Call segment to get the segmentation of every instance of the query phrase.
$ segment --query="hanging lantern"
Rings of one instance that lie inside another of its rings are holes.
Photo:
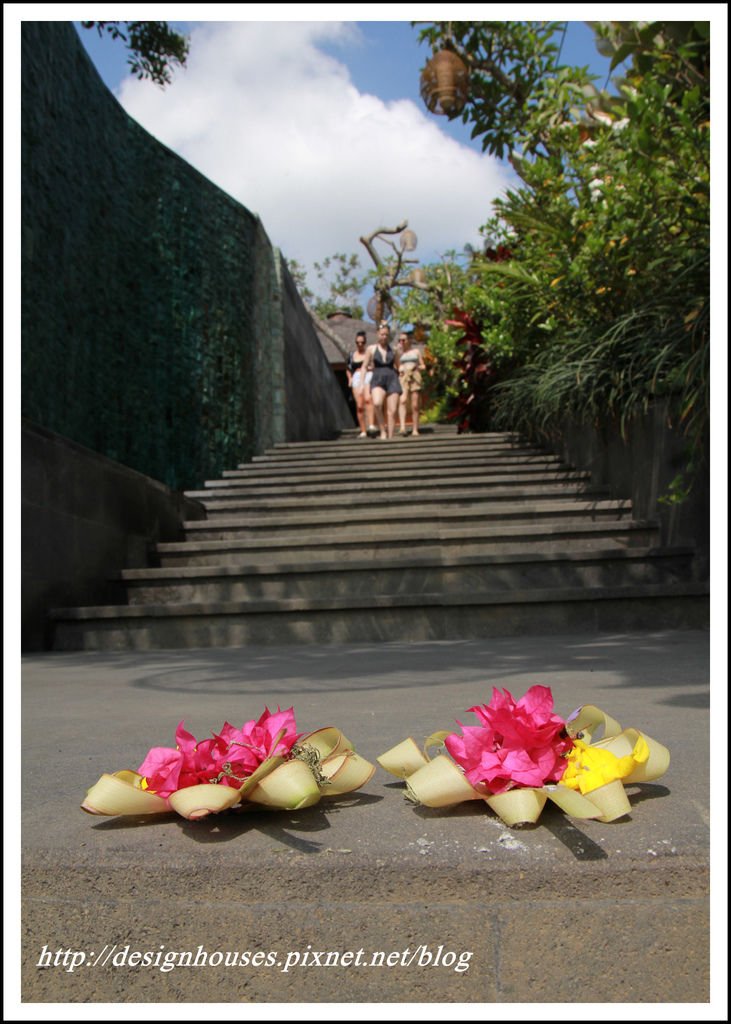
[[[380,325],[382,321],[389,321],[392,316],[392,303],[390,297],[387,293],[376,292],[368,301],[366,309],[368,317],[377,324]]]
[[[411,271],[409,278],[412,283],[416,285],[426,285],[426,273],[424,269],[419,267]]]
[[[458,55],[452,51],[444,49],[437,52],[427,63],[422,71],[420,79],[420,90],[422,98],[430,112],[452,118],[461,113],[469,97],[469,70]]]
[[[405,229],[401,234],[400,239],[400,245],[401,251],[412,251],[417,247],[418,241],[417,237],[414,232],[409,229]]]

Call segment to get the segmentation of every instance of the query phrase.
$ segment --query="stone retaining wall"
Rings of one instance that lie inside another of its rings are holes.
[[[634,518],[658,520],[663,545],[691,546],[695,548],[694,572],[697,580],[709,579],[710,521],[709,471],[707,466],[699,468],[691,490],[685,501],[671,501],[672,482],[677,479],[687,485],[690,481],[687,471],[690,459],[687,440],[670,424],[666,403],[658,402],[643,416],[636,416],[628,426],[624,439],[616,422],[597,425],[566,422],[550,442],[550,447],[570,465],[592,472],[592,483],[609,486],[612,498],[631,498]]]
[[[39,650],[51,645],[46,613],[50,607],[92,604],[115,604],[125,600],[123,588],[113,579],[120,569],[150,565],[151,548],[156,542],[182,539],[181,521],[206,517],[202,505],[137,472],[27,421],[22,424],[22,649]]]

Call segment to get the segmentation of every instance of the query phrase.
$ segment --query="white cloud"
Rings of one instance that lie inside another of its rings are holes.
[[[270,239],[288,256],[308,265],[336,251],[359,252],[365,266],[368,258],[358,240],[360,235],[407,218],[420,239],[416,255],[425,260],[444,250],[479,241],[478,228],[490,215],[491,201],[509,182],[508,171],[495,159],[466,148],[440,131],[438,120],[407,100],[386,103],[354,88],[346,66],[317,48],[320,42],[356,43],[358,28],[351,23],[240,22],[199,24],[192,32],[189,65],[165,92],[129,78],[117,94],[124,107],[140,124],[261,218]]]

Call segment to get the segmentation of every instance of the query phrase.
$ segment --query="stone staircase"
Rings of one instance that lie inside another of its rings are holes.
[[[444,640],[504,635],[704,626],[708,616],[708,587],[692,580],[692,549],[660,548],[656,523],[633,520],[630,502],[610,499],[605,491],[590,484],[589,475],[562,465],[557,457],[519,444],[508,434],[462,435],[438,426],[419,438],[398,438],[389,443],[357,439],[353,431],[332,442],[283,444],[188,495],[204,503],[207,519],[185,523],[185,541],[157,545],[159,567],[123,571],[129,604],[123,606],[53,610],[56,650],[134,650],[263,644]]]

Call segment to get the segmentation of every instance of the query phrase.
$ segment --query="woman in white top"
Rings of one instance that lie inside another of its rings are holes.
[[[356,336],[356,350],[350,354],[347,369],[348,383],[352,391],[356,407],[357,417],[360,428],[359,438],[366,437],[368,432],[373,430],[373,408],[369,389],[366,395],[366,384],[370,384],[372,373],[365,374],[363,368],[366,352],[366,335],[364,331],[359,331]]]

